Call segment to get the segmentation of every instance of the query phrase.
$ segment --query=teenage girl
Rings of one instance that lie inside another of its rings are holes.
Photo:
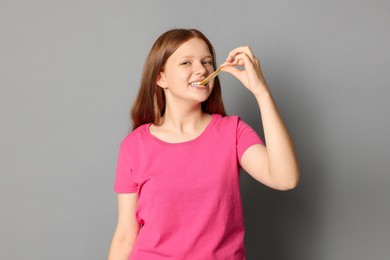
[[[293,189],[298,184],[299,174],[297,160],[292,141],[280,115],[262,73],[259,61],[248,46],[239,47],[230,51],[221,69],[237,78],[255,97],[260,110],[266,147],[253,129],[237,116],[226,116],[223,105],[218,76],[205,85],[194,86],[192,82],[200,82],[216,69],[215,52],[209,40],[198,30],[176,29],[164,33],[155,42],[146,60],[138,96],[132,108],[133,131],[121,141],[114,189],[118,194],[118,222],[109,253],[109,260],[155,260],[164,259],[207,260],[216,259],[245,260],[243,214],[239,186],[239,171],[241,167],[256,180],[274,189],[281,190]]]

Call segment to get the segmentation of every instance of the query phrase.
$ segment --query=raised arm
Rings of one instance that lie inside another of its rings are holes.
[[[296,187],[299,180],[299,172],[297,158],[292,140],[283,121],[262,73],[259,60],[253,54],[251,50],[248,46],[244,46],[235,49],[230,52],[224,64],[222,64],[222,71],[230,73],[242,82],[243,85],[253,94],[257,101],[260,110],[266,145],[254,145],[248,148],[244,153],[240,162],[241,166],[255,179],[272,188],[280,190],[288,190]],[[244,67],[240,70],[237,66]]]

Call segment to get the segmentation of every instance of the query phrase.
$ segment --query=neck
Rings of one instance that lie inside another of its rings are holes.
[[[194,106],[190,106],[182,107],[184,106],[176,107],[168,106],[168,102],[161,124],[162,127],[176,131],[179,133],[190,132],[198,128],[203,127],[205,120],[209,115],[203,112],[201,108],[201,104],[199,103]]]

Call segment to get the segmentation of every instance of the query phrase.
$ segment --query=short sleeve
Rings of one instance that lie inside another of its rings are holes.
[[[117,163],[115,183],[114,186],[114,191],[118,193],[133,193],[137,191],[137,185],[134,180],[133,175],[133,173],[131,163],[131,155],[128,148],[126,143],[122,142],[120,146],[119,154]]]
[[[237,158],[240,160],[245,151],[251,146],[257,144],[263,144],[263,142],[256,132],[255,130],[254,130],[240,118],[238,118],[237,133]]]

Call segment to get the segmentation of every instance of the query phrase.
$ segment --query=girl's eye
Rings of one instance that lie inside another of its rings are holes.
[[[206,65],[213,65],[213,63],[210,59],[210,61],[204,61],[203,64]]]
[[[189,61],[185,61],[180,64],[182,65],[189,65],[191,63]]]

